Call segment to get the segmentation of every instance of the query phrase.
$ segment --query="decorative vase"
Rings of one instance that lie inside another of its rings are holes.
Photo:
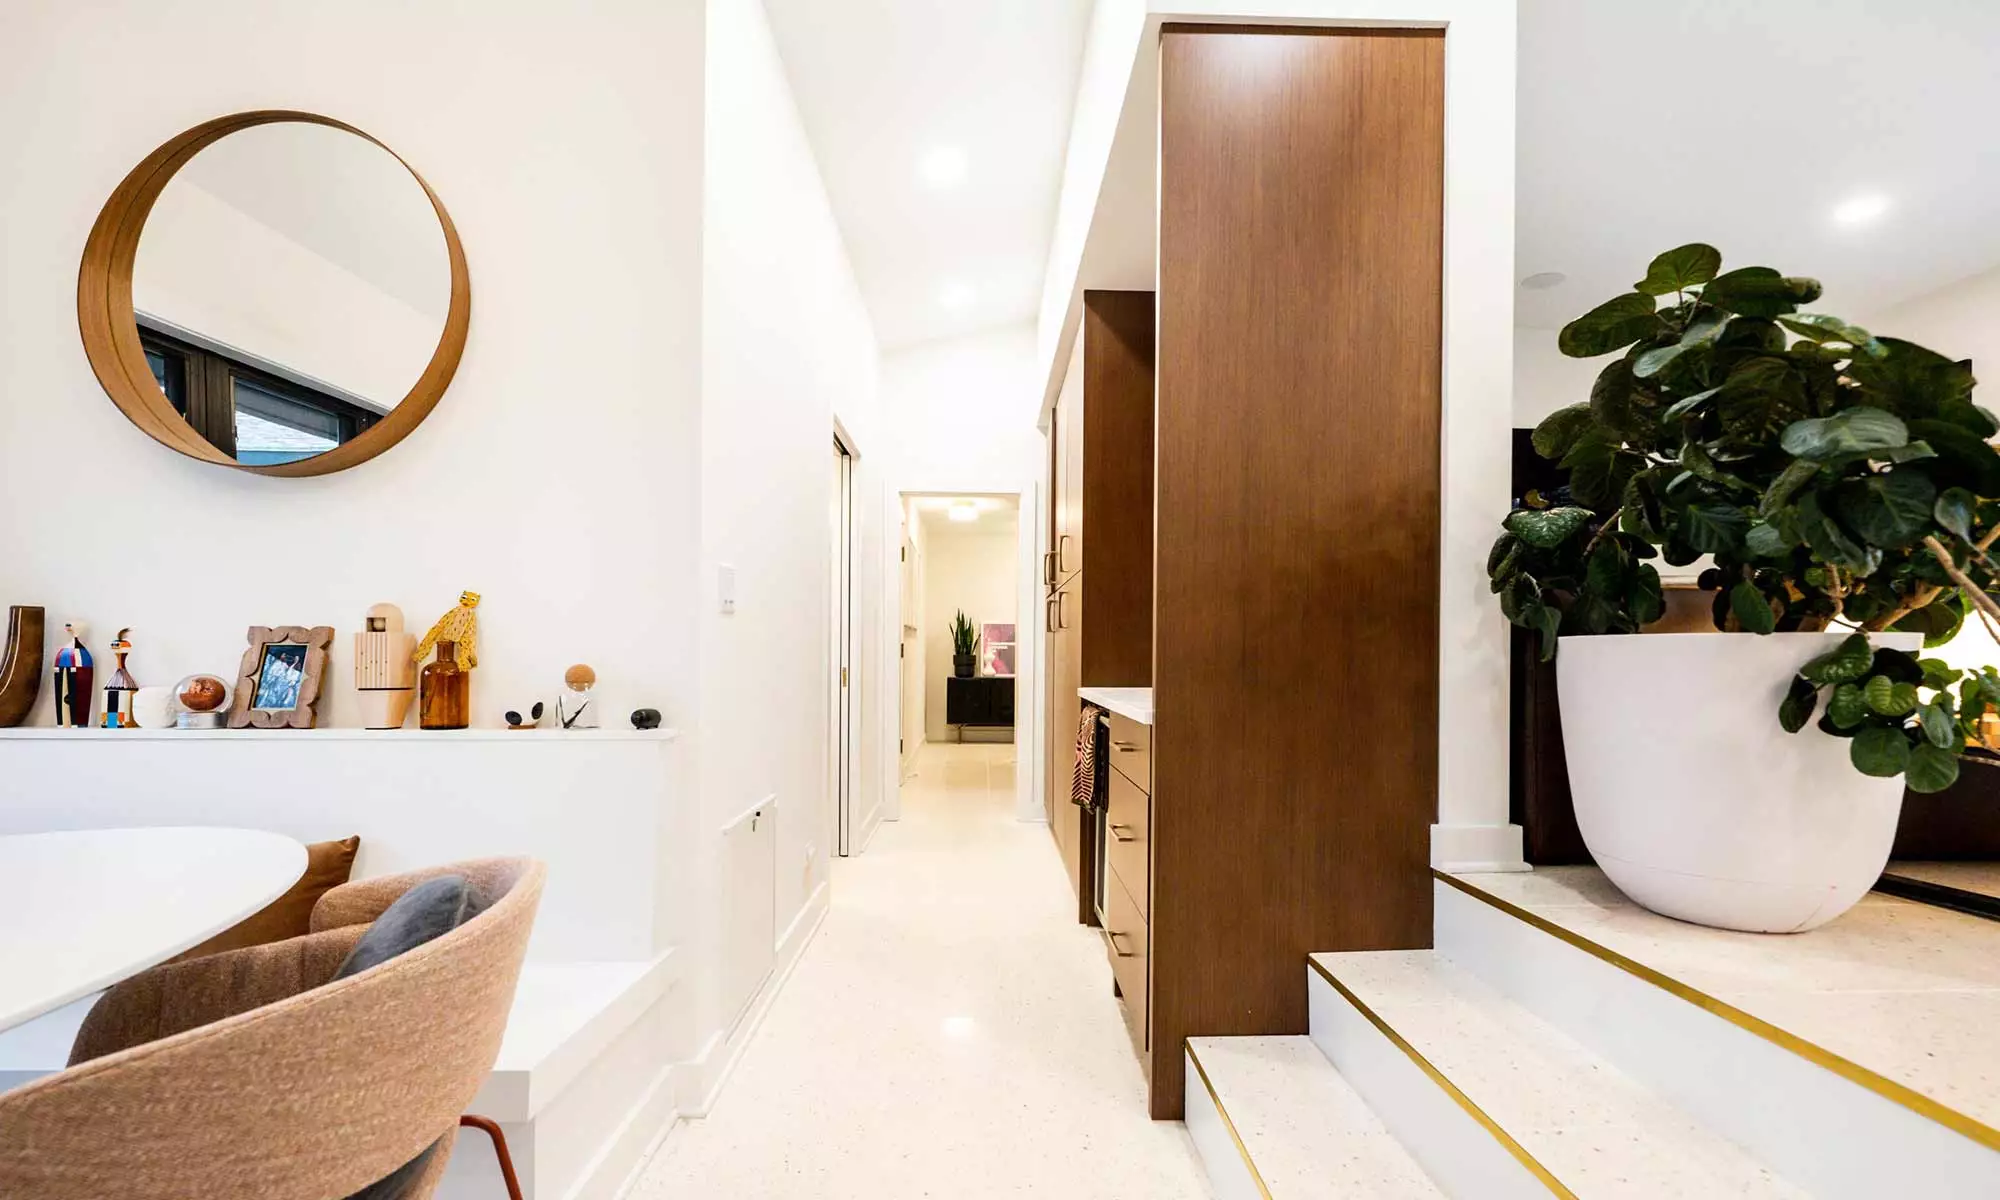
[[[82,639],[88,628],[81,622],[67,622],[64,627],[67,641],[54,656],[53,678],[56,706],[56,723],[58,727],[79,728],[89,726],[94,705],[94,661]]]
[[[10,606],[4,655],[0,662],[0,728],[14,727],[23,723],[31,713],[38,697],[44,662],[44,609],[39,606]]]
[[[420,727],[426,730],[454,730],[467,728],[469,723],[469,671],[462,667],[457,660],[457,644],[449,640],[439,640],[436,644],[437,658],[422,669],[421,676]]]
[[[1888,859],[1901,808],[1904,779],[1864,776],[1850,763],[1848,742],[1809,725],[1792,735],[1779,726],[1778,707],[1799,667],[1851,636],[1839,633],[1606,635],[1562,638],[1556,662],[1563,738],[1579,830],[1601,870],[1633,901],[1662,915],[1713,927],[1758,932],[1800,932],[1833,920],[1870,891]],[[1875,646],[1914,651],[1922,644],[1917,634],[1873,634]]]
[[[594,688],[596,681],[594,669],[585,664],[575,664],[566,671],[563,691],[557,695],[557,712],[560,727],[565,730],[594,729],[600,727],[600,715],[594,700]]]
[[[969,654],[954,654],[953,659],[954,675],[959,678],[971,678],[975,674],[976,656]]]
[[[398,607],[387,603],[371,606],[365,617],[365,630],[355,635],[355,680],[364,728],[375,730],[400,729],[405,722],[415,694],[416,669],[413,657],[417,637],[405,631],[403,615]]]

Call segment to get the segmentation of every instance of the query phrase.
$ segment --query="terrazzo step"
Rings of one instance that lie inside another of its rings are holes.
[[[1306,1200],[1362,1196],[1395,1200],[1443,1197],[1443,1193],[1307,1037],[1299,1036],[1192,1037],[1187,1044],[1186,1123],[1219,1200]]]
[[[1686,1197],[1796,1198],[1807,1195],[1746,1152],[1432,950],[1314,954],[1308,970],[1312,1039],[1448,1194],[1480,1200],[1545,1200],[1550,1195],[1629,1200],[1681,1200]]]
[[[1434,887],[1436,951],[1745,1149],[1784,1177],[1828,1200],[1870,1200],[1895,1194],[1957,1200],[2000,1197],[2000,971],[2000,923],[1875,893],[1837,920],[1805,934],[1765,935],[1706,928],[1661,917],[1632,904],[1594,867],[1547,867],[1520,874],[1438,874]]]

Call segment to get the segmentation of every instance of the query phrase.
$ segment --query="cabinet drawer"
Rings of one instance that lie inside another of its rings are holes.
[[[1114,767],[1142,790],[1150,794],[1152,790],[1150,762],[1151,727],[1132,720],[1117,713],[1110,713],[1111,758]]]
[[[1103,931],[1108,955],[1124,1004],[1124,1016],[1136,1048],[1144,1055],[1148,1042],[1149,988],[1149,927],[1129,895],[1115,875],[1106,886],[1106,908]]]
[[[1135,784],[1114,770],[1110,776],[1109,801],[1106,830],[1108,840],[1106,857],[1113,873],[1125,887],[1136,904],[1140,916],[1149,920],[1150,872],[1150,797]]]

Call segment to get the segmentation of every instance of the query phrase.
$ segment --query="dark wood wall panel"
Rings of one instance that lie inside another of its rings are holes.
[[[1158,330],[1152,1111],[1161,1118],[1182,1115],[1182,1039],[1191,1035],[1302,1033],[1307,1027],[1305,954],[1318,950],[1426,947],[1432,932],[1427,829],[1436,816],[1444,40],[1439,35],[1168,26],[1162,36],[1160,289]]]
[[[1085,686],[1148,686],[1152,683],[1155,324],[1154,292],[1090,291],[1084,295],[1084,406],[1082,539],[1090,562],[1090,604],[1083,610],[1081,684]]]

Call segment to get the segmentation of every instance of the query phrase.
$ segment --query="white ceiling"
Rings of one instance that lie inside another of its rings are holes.
[[[839,0],[765,0],[782,58],[882,347],[894,348],[1033,318],[1038,309],[1091,0]],[[926,158],[941,148],[963,151],[966,177],[954,187],[934,188],[921,178]]]
[[[1688,241],[1708,241],[1722,250],[1726,266],[1760,264],[1823,280],[1827,292],[1818,309],[1858,318],[2000,263],[2000,5],[1990,0],[1521,0],[1517,276],[1554,271],[1570,277],[1554,290],[1518,292],[1517,324],[1551,329],[1629,287],[1654,253]],[[1871,223],[1843,228],[1832,215],[1842,202],[1873,195],[1889,201],[1885,215]]]

